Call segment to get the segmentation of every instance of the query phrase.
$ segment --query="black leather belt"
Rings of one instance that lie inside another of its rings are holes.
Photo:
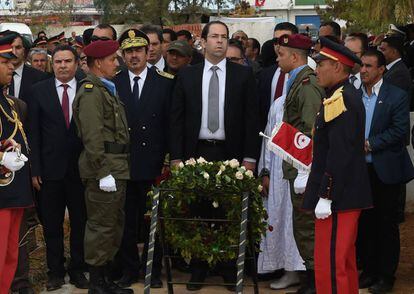
[[[222,145],[226,142],[223,140],[207,139],[202,139],[204,140],[199,140],[199,142],[207,145]]]
[[[104,142],[105,153],[116,154],[122,154],[129,153],[130,149],[130,148],[129,144],[122,144],[111,142]]]

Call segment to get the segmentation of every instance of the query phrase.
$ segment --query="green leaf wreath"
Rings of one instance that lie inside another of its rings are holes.
[[[262,189],[259,180],[254,177],[252,171],[247,170],[235,159],[228,161],[208,162],[201,157],[196,160],[192,158],[171,171],[171,177],[161,183],[159,187],[162,190],[167,190],[163,195],[163,200],[161,204],[162,215],[167,218],[200,218],[201,216],[192,214],[192,208],[196,205],[200,206],[211,214],[217,214],[222,219],[232,220],[235,222],[204,222],[169,220],[165,219],[165,236],[168,243],[186,259],[196,258],[206,260],[211,266],[220,261],[224,261],[237,258],[240,229],[241,207],[241,196],[243,192],[250,192],[248,217],[252,242],[259,242],[266,229],[266,221],[267,215],[263,205],[260,193]],[[150,194],[154,195],[155,188]]]

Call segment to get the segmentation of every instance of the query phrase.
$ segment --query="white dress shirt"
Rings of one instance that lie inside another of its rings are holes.
[[[73,109],[72,111],[72,106],[76,93],[77,82],[75,78],[73,78],[73,79],[66,83],[62,83],[62,82],[56,79],[55,80],[56,89],[59,99],[60,105],[62,105],[62,103],[64,87],[60,85],[66,84],[70,87],[67,88],[67,90],[69,101],[69,121],[71,121],[72,117]]]
[[[147,62],[147,65],[150,69],[153,66],[154,66],[160,70],[160,71],[164,71],[165,65],[165,61],[162,55],[160,59],[155,65],[153,65],[151,64]]]
[[[273,101],[274,101],[277,84],[281,71],[280,67],[278,67],[273,76],[271,85],[270,100],[270,105],[272,105]],[[286,95],[286,91],[287,89],[286,85],[288,80],[288,73],[285,73],[285,78],[283,87],[283,91],[282,95]],[[280,97],[275,97],[278,98]]]
[[[202,109],[201,126],[199,135],[199,139],[206,139],[225,140],[224,117],[224,111],[226,76],[226,58],[225,58],[216,65],[218,68],[216,72],[218,76],[219,82],[219,126],[218,130],[213,133],[208,129],[208,102],[209,98],[208,96],[210,80],[212,76],[213,72],[210,67],[215,66],[205,58],[205,62],[202,79]]]
[[[15,73],[13,77],[14,83],[14,97],[19,97],[21,83],[23,70],[24,64],[23,62],[19,67],[14,70]]]
[[[386,65],[387,70],[390,70],[392,67],[393,66],[402,59],[400,58],[399,58],[394,61]]]
[[[140,78],[138,81],[139,92],[139,96],[141,96],[142,91],[146,78],[148,70],[148,69],[146,66],[145,69],[138,75],[139,77]],[[133,93],[134,81],[134,79],[137,75],[136,75],[132,72],[129,70],[128,69],[129,79],[130,79],[131,93]]]

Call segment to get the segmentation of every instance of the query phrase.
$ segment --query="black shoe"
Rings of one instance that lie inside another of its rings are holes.
[[[203,286],[204,285],[198,283],[203,283],[206,277],[207,273],[207,272],[203,270],[197,269],[198,270],[193,270],[191,277],[189,281],[189,284],[186,285],[187,290],[190,291],[195,291],[200,290]]]
[[[71,272],[73,273],[69,273],[70,279],[70,281],[69,282],[79,289],[88,289],[89,287],[89,283],[85,276],[83,272]]]
[[[34,290],[30,287],[27,287],[23,288],[17,290],[19,291],[15,291],[19,294],[35,294]]]
[[[368,291],[371,293],[378,294],[383,294],[391,292],[391,291],[393,287],[393,282],[390,282],[383,279],[380,279],[379,281],[370,287],[369,287]]]
[[[375,284],[377,281],[377,279],[371,275],[365,274],[366,273],[361,273],[361,274],[359,277],[359,289],[363,289],[368,288]]]
[[[107,284],[112,294],[131,294],[135,292],[131,289],[124,289],[119,286],[115,283],[111,281],[106,281]]]
[[[64,279],[63,277],[59,277],[51,275],[51,276],[48,277],[48,280],[46,286],[47,291],[51,291],[59,289],[65,284]]]
[[[89,270],[90,275],[90,279],[88,291],[88,294],[112,294],[112,292],[106,282],[104,276],[104,268],[102,267],[90,267]]]
[[[152,276],[151,279],[151,283],[150,288],[162,288],[163,286],[163,284],[160,278],[161,277],[156,277]]]
[[[139,280],[139,274],[137,273],[128,272],[124,272],[120,280],[117,281],[117,285],[122,288],[126,288],[131,286],[133,284],[138,282]]]

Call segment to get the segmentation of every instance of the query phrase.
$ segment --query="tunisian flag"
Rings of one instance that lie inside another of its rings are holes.
[[[307,171],[309,171],[311,166],[312,160],[312,140],[292,126],[284,122],[276,124],[276,125],[272,132],[272,134],[267,144],[268,149],[272,151],[277,155],[287,162],[293,165],[295,168]]]

